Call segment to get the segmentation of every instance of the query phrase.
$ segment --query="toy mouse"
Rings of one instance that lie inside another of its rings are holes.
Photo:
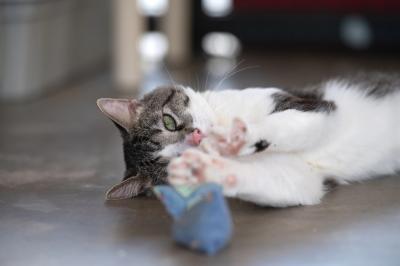
[[[162,185],[154,187],[154,192],[162,202],[174,221],[172,228],[173,237],[176,242],[189,248],[203,252],[209,255],[215,254],[228,243],[231,238],[233,226],[229,210],[222,194],[222,189],[219,185],[212,183],[206,183],[196,188],[184,187],[174,187],[166,185]]]

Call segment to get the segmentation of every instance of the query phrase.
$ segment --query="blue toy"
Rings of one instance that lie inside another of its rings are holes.
[[[232,223],[230,214],[220,186],[213,183],[208,183],[193,189],[186,187],[173,187],[165,185],[157,186],[154,189],[155,193],[165,206],[167,210],[174,220],[172,231],[173,237],[176,242],[192,249],[204,252],[210,255],[214,254],[226,245],[232,236]]]

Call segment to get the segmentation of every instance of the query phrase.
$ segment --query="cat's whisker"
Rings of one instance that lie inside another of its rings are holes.
[[[245,62],[245,59],[241,59],[231,70],[226,73],[227,74],[231,73],[232,72],[236,70],[234,69],[237,69],[241,64]]]
[[[204,86],[203,91],[207,90],[208,80],[210,72],[208,68],[207,71],[207,72]]]
[[[261,67],[258,65],[254,65],[256,66],[252,66],[244,67],[233,72],[232,72],[224,77],[225,78],[221,79],[219,83],[215,86],[213,90],[218,90],[219,88],[223,83],[224,82],[228,79],[232,77],[237,74],[246,70],[257,68]]]
[[[172,77],[172,76],[165,63],[162,63],[162,65],[168,76],[170,80],[170,81],[175,88],[177,85],[177,84],[173,78]]]
[[[200,89],[200,82],[198,74],[196,74],[197,86],[198,89]]]
[[[243,59],[241,60],[236,64],[228,71],[225,73],[224,74],[221,79],[217,84],[217,88],[221,82],[222,81],[229,75],[237,69],[245,60]],[[214,86],[213,90],[217,89],[216,88],[216,86]]]
[[[222,81],[231,73],[243,62],[244,62],[244,59],[241,60],[228,71],[225,73],[223,75],[219,81],[218,82],[216,86],[214,86],[212,90],[216,90],[219,86],[221,82]]]

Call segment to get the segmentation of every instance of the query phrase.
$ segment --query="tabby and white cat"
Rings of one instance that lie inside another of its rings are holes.
[[[400,78],[393,75],[375,74],[355,76],[349,79],[333,79],[318,85],[291,92],[276,88],[250,88],[242,90],[209,91],[200,93],[183,86],[162,87],[153,91],[140,100],[116,99],[98,99],[98,107],[119,127],[123,140],[126,168],[124,181],[112,188],[108,193],[109,199],[129,198],[142,193],[153,185],[168,181],[173,184],[194,184],[210,181],[223,185],[225,195],[239,198],[263,205],[278,206],[308,205],[319,203],[327,189],[327,184],[340,184],[367,179],[375,176],[393,173],[400,168]]]

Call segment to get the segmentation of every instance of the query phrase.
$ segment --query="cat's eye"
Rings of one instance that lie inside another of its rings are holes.
[[[162,118],[164,126],[167,130],[172,131],[176,131],[177,129],[177,125],[175,120],[171,115],[165,114],[164,114]]]

